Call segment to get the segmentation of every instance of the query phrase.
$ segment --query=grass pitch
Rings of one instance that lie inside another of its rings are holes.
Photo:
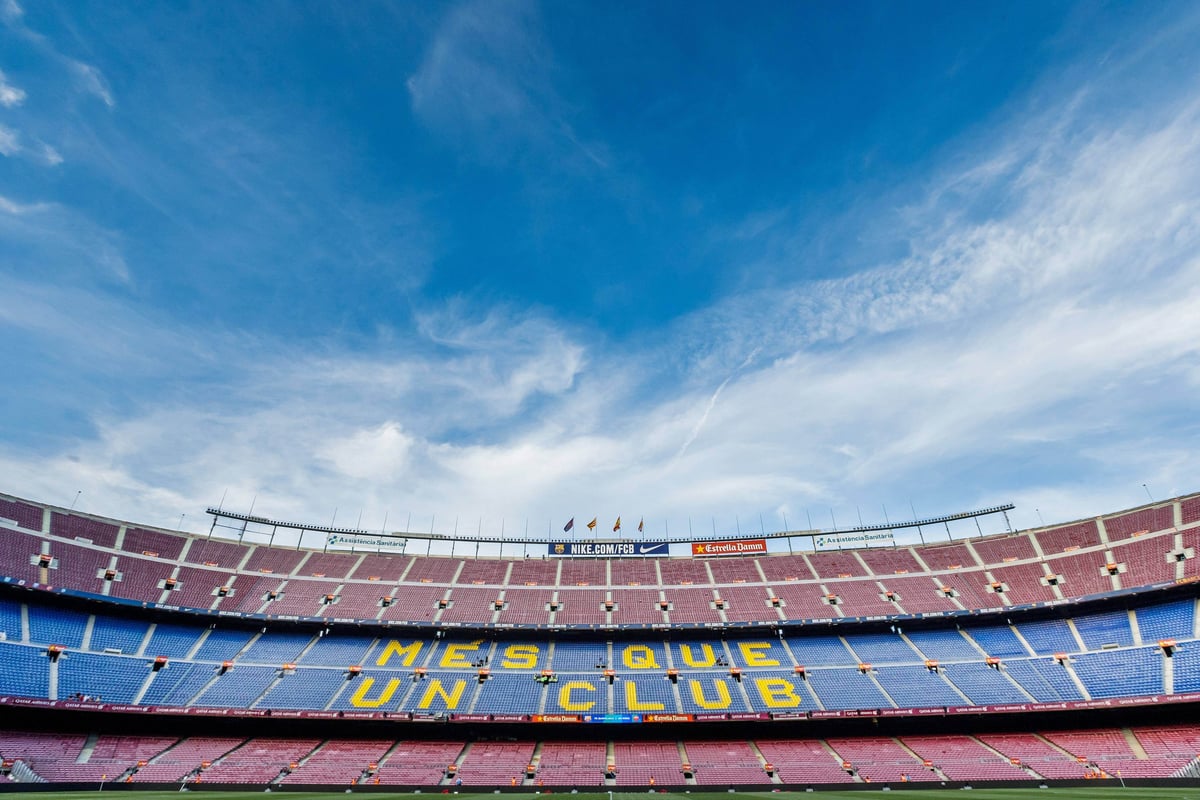
[[[933,800],[954,795],[975,800],[1109,800],[1200,800],[1200,788],[1180,788],[1122,787],[1117,782],[1076,788],[1024,789],[972,789],[964,795],[964,790],[869,790],[808,792],[655,792],[611,792],[612,800],[785,800],[832,800],[836,798],[848,800],[868,800],[874,796],[892,800]],[[210,800],[263,800],[265,792],[210,791],[191,789],[186,796],[178,792],[105,790],[102,795],[110,800],[175,800],[200,794]],[[451,787],[449,796],[457,800],[546,800],[546,795],[532,792],[495,794],[464,791],[454,792]],[[442,794],[439,788],[420,793],[355,793],[358,797],[370,800],[411,800],[422,797],[432,800]],[[336,800],[347,797],[345,792],[310,792],[277,791],[270,793],[284,800]],[[97,791],[85,792],[37,793],[33,796],[40,800],[97,800]],[[593,793],[553,793],[567,800],[610,800],[609,792]]]

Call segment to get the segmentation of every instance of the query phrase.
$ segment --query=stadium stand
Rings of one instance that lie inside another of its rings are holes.
[[[842,766],[841,758],[822,740],[797,740],[775,739],[757,741],[757,746],[768,764],[773,766],[783,783],[796,785],[852,783],[854,779],[850,771]]]
[[[290,739],[263,738],[248,740],[219,758],[201,772],[204,783],[267,784],[286,774],[290,764],[297,763],[308,755],[321,743],[318,739]]]
[[[930,768],[924,767],[923,760],[918,758],[913,751],[895,739],[882,737],[828,738],[827,743],[844,761],[848,762],[856,775],[873,783],[935,781],[941,777]]]
[[[482,639],[407,637],[271,629],[259,631],[181,623],[155,623],[7,601],[0,608],[8,638],[0,643],[0,663],[15,666],[0,676],[0,687],[10,694],[56,700],[83,694],[116,703],[288,709],[375,708],[403,709],[499,714],[581,711],[615,713],[646,711],[697,713],[713,710],[845,709],[975,705],[1157,695],[1199,690],[1196,648],[1192,647],[1196,600],[1173,601],[1136,610],[1143,645],[1136,644],[1128,611],[1104,611],[1002,626],[988,625],[923,630],[793,636],[773,640],[751,637],[669,644],[661,640],[571,642],[526,636],[493,644]],[[378,689],[353,681],[352,667],[373,681],[376,667],[396,668],[397,657],[405,668],[429,668],[419,692],[391,691],[383,705],[377,705]],[[1158,640],[1173,639],[1179,649],[1168,657]],[[62,648],[54,661],[46,657],[52,645]],[[22,619],[28,619],[28,638],[22,638]],[[612,671],[611,696],[603,671]],[[554,682],[539,682],[545,670]],[[1167,687],[1168,662],[1174,687]]]
[[[1019,767],[975,739],[967,736],[905,736],[900,742],[924,761],[931,761],[934,769],[951,780],[1026,780],[1030,776]]]
[[[1166,581],[1197,573],[1194,548],[1175,546],[1174,503],[1044,530],[938,545],[703,560],[470,559],[314,552],[185,536],[40,508],[15,498],[2,500],[15,526],[0,529],[0,562],[9,578],[57,585],[114,598],[247,613],[351,619],[386,619],[435,619],[437,602],[449,596],[455,608],[445,620],[477,624],[650,624],[662,622],[653,592],[633,596],[617,591],[621,586],[656,586],[666,591],[671,624],[680,625],[895,615],[1050,602]],[[470,595],[463,586],[505,588],[504,607],[495,615],[496,591]],[[533,587],[563,590],[562,619],[550,620],[552,593]],[[1182,517],[1194,513],[1195,498],[1184,498],[1177,504]],[[1100,524],[1112,524],[1108,547],[1099,537]],[[401,600],[402,608],[382,608],[382,596]],[[607,598],[616,603],[610,619],[598,606]],[[778,608],[759,602],[760,596],[780,598]],[[728,610],[715,608],[713,601],[726,594]],[[597,594],[574,595],[580,587],[595,587]],[[1195,529],[1184,529],[1185,544],[1196,539]],[[427,591],[413,603],[414,589],[427,584]],[[39,568],[39,555],[49,556],[47,565]]]
[[[386,785],[414,785],[421,786],[436,785],[444,778],[448,765],[455,763],[464,747],[464,742],[400,741],[391,746],[378,763],[378,769],[372,777],[371,782]]]
[[[684,741],[683,746],[697,785],[717,785],[771,783],[761,763],[747,741]]]
[[[180,782],[199,773],[204,763],[212,763],[242,744],[245,740],[241,738],[215,737],[189,737],[155,755],[148,758],[146,765],[138,768],[134,776],[134,782],[141,783]]]
[[[917,546],[712,558],[474,558],[319,551],[177,534],[0,497],[0,689],[0,705],[32,700],[60,710],[191,712],[258,719],[316,714],[336,722],[331,737],[221,736],[85,735],[11,731],[0,734],[0,757],[21,775],[61,784],[111,781],[320,786],[366,783],[394,786],[692,786],[1171,777],[1196,764],[1200,732],[1194,726],[1170,725],[1003,732],[877,735],[732,738],[726,727],[714,741],[700,726],[661,741],[557,741],[534,727],[516,741],[482,741],[446,728],[445,741],[337,736],[349,713],[375,720],[526,724],[537,718],[559,723],[611,715],[625,722],[754,721],[971,713],[1107,707],[1111,700],[1194,702],[1200,689],[1195,547],[1200,535],[1200,503],[1193,497],[1040,530]]]
[[[613,762],[615,779],[614,784],[620,786],[645,786],[653,784],[666,786],[683,784],[684,778],[678,743],[672,742],[650,742],[628,743],[616,742],[613,747],[614,757]]]
[[[375,739],[361,740],[333,740],[325,742],[314,752],[298,764],[296,768],[289,768],[287,774],[280,782],[284,784],[325,785],[345,785],[361,780],[369,771],[370,764],[377,764],[390,748],[392,743]]]
[[[458,764],[457,776],[462,779],[464,784],[472,786],[509,785],[513,778],[526,775],[527,767],[531,766],[535,747],[533,742],[520,743],[478,742],[467,748],[459,747],[460,751],[466,749],[465,755]]]

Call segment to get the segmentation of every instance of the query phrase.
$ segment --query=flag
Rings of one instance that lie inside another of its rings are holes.
[[[593,520],[586,524],[590,531],[595,529],[597,525],[597,518],[594,516]]]
[[[643,518],[639,521],[638,530],[640,532],[644,532],[644,518]]]
[[[621,520],[619,516],[618,516],[613,527],[613,531],[616,532],[621,529]]]
[[[574,519],[573,516],[563,528],[564,532],[568,532],[572,530],[574,526]]]

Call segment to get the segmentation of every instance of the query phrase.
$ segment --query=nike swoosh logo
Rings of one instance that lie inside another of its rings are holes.
[[[653,552],[662,548],[664,545],[660,544],[649,547],[643,546],[639,546],[639,553],[642,554]]]

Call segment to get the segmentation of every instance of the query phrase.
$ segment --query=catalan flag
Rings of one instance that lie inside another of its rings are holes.
[[[640,532],[644,532],[644,518],[643,518],[639,521],[638,530]]]
[[[586,524],[590,531],[595,529],[597,525],[597,519],[599,518],[594,517],[589,523]]]
[[[613,531],[616,532],[621,529],[621,520],[619,516],[618,516],[613,527]]]
[[[563,529],[564,532],[568,532],[572,530],[574,526],[575,522],[573,516],[566,524]]]

